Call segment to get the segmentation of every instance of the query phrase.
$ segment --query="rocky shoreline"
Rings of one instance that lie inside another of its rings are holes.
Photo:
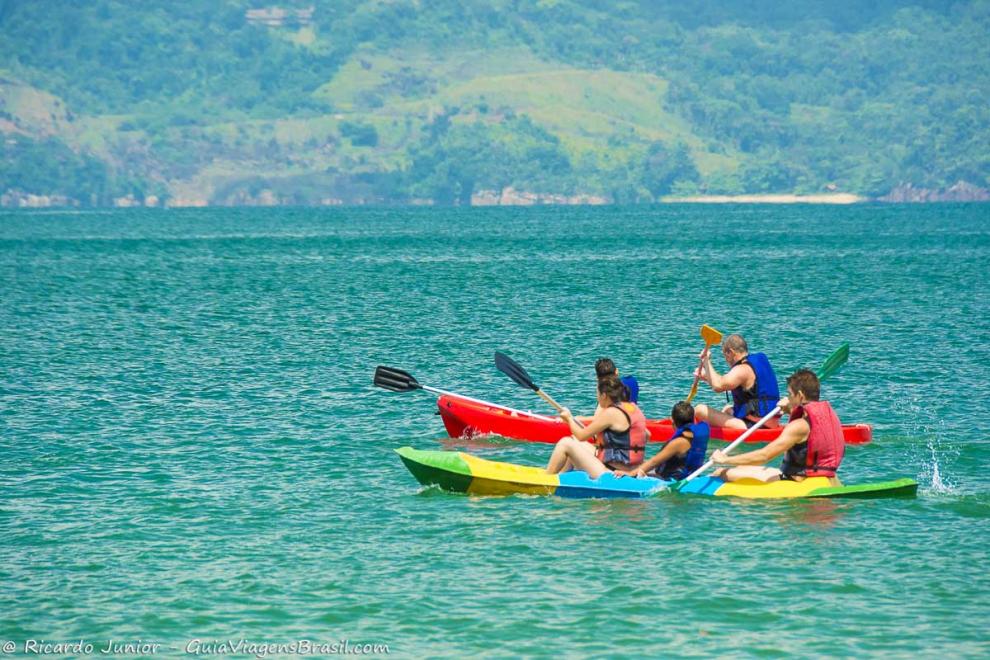
[[[924,188],[917,188],[909,183],[899,185],[886,195],[877,199],[877,201],[895,203],[923,203],[946,202],[983,202],[990,201],[990,190],[976,186],[964,181],[960,181],[950,187],[942,190],[935,190]]]
[[[845,205],[869,202],[902,204],[907,203],[935,203],[990,202],[990,189],[960,181],[948,188],[936,189],[917,187],[909,183],[899,185],[884,196],[872,198],[849,193],[830,193],[806,195],[788,194],[701,195],[679,197],[667,196],[660,199],[660,203],[728,204],[828,204]],[[470,206],[598,205],[608,205],[614,203],[609,197],[587,193],[563,194],[533,192],[507,187],[501,190],[480,190],[471,195]],[[226,206],[294,206],[294,200],[280,197],[272,191],[266,189],[253,196],[247,195],[226,199],[220,202],[197,198],[176,197],[163,199],[150,195],[142,199],[128,195],[114,200],[113,206],[121,208],[142,207],[186,208],[191,207]],[[78,200],[60,195],[35,194],[13,189],[0,193],[0,208],[50,208],[90,206]],[[326,197],[318,206],[360,205],[373,205],[383,202],[373,199],[347,200],[335,197]],[[435,200],[427,199],[408,200],[407,206],[433,205]]]

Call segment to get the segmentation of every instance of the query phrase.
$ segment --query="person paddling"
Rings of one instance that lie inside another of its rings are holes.
[[[596,375],[599,380],[608,376],[613,376],[618,377],[620,381],[625,387],[627,391],[627,396],[623,399],[638,405],[638,395],[639,389],[638,380],[633,376],[621,376],[613,360],[609,358],[605,357],[597,360],[595,364]]]
[[[686,401],[680,401],[672,408],[671,416],[675,429],[671,438],[659,453],[636,469],[625,471],[619,470],[615,471],[616,476],[655,477],[666,480],[681,480],[696,470],[704,464],[710,433],[709,423],[703,421],[695,422],[695,409]]]
[[[609,471],[634,469],[643,463],[648,435],[645,417],[637,405],[625,400],[625,387],[614,374],[599,380],[597,388],[598,409],[587,425],[582,427],[565,407],[559,415],[568,425],[573,435],[562,438],[557,442],[546,468],[547,474],[556,474],[571,470],[583,470],[594,480]],[[586,441],[601,433],[601,438],[597,447]]]
[[[798,481],[814,476],[835,477],[843,458],[845,445],[841,423],[829,402],[820,400],[820,382],[816,374],[809,370],[798,370],[787,379],[788,395],[777,404],[790,416],[790,420],[777,439],[761,449],[743,454],[729,456],[719,449],[710,457],[716,465],[729,466],[712,473],[728,482],[747,478],[767,482],[783,479]],[[767,462],[786,451],[780,469],[766,466]]]
[[[762,353],[749,353],[748,345],[741,335],[731,334],[722,341],[722,351],[730,370],[722,376],[712,365],[710,353],[702,353],[701,378],[710,385],[715,392],[731,391],[733,402],[730,414],[700,403],[696,408],[698,418],[714,426],[743,429],[751,427],[774,408],[780,396],[776,375],[766,355]],[[770,429],[779,426],[778,420],[773,419],[764,425]]]

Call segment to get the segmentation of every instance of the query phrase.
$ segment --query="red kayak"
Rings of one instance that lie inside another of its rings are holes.
[[[443,394],[438,400],[438,409],[448,434],[454,438],[476,435],[491,434],[532,442],[554,443],[562,437],[571,435],[567,426],[560,418],[546,416],[495,406]],[[867,424],[850,424],[842,426],[846,444],[865,444],[871,442],[873,428]],[[651,435],[651,442],[667,442],[674,431],[670,419],[658,420],[647,420],[647,427]],[[750,435],[746,442],[765,443],[777,438],[783,427],[771,429],[759,429]],[[741,436],[744,430],[717,427],[713,427],[710,435],[714,439],[730,442]]]

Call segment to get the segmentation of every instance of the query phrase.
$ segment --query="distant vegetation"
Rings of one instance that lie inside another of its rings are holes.
[[[588,0],[308,0],[269,5],[239,0],[211,3],[0,0],[0,129],[3,133],[0,190],[68,196],[84,204],[109,204],[116,197],[154,195],[181,203],[328,203],[433,201],[441,204],[470,203],[473,194],[507,188],[556,195],[596,195],[619,202],[650,201],[670,194],[844,191],[878,196],[901,184],[943,189],[961,180],[990,187],[990,2],[798,0],[786,3],[767,0],[651,0],[620,2]]]

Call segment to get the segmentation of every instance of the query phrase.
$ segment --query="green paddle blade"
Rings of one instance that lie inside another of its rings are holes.
[[[845,343],[828,357],[817,372],[818,380],[824,380],[832,376],[836,372],[848,361],[849,355],[849,344]]]
[[[495,363],[497,368],[508,376],[515,382],[534,391],[538,391],[539,387],[535,384],[526,371],[517,363],[506,355],[500,352],[495,352]]]
[[[374,385],[392,391],[401,392],[413,391],[422,387],[415,378],[407,372],[399,369],[383,366],[377,366],[374,376]]]

